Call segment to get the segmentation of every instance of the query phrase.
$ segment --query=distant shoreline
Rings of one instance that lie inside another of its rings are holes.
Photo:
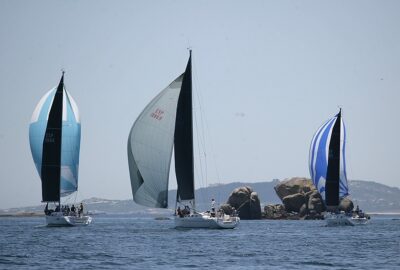
[[[372,215],[400,215],[400,212],[386,212],[388,213],[384,212],[367,212],[367,214]]]
[[[40,217],[44,216],[44,213],[36,212],[19,212],[17,213],[8,213],[0,214],[0,218],[5,217]]]

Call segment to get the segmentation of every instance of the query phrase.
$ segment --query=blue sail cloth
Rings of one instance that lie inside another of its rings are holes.
[[[81,128],[79,112],[78,108],[75,102],[65,88],[63,90],[63,110],[62,133],[61,158],[60,171],[61,169],[61,179],[54,179],[54,181],[60,181],[60,195],[65,196],[77,191],[78,187],[79,156],[80,148]],[[32,156],[39,175],[41,174],[43,143],[45,133],[50,109],[57,89],[55,87],[43,96],[37,105],[33,113],[29,129],[29,137]]]
[[[337,115],[330,119],[321,126],[314,135],[310,145],[309,162],[309,168],[311,177],[314,185],[316,186],[322,197],[325,201],[325,184],[327,175],[328,159],[329,145],[331,138],[332,130],[335,123],[338,120]],[[346,170],[345,150],[346,132],[343,117],[341,120],[340,149],[340,169],[339,192],[339,197],[342,198],[350,194],[349,193]]]

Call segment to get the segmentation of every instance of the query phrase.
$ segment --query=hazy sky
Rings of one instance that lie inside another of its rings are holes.
[[[41,184],[31,156],[28,135],[30,117],[39,99],[51,88],[58,84],[62,68],[66,70],[65,81],[66,87],[79,106],[82,122],[82,133],[78,198],[100,197],[114,199],[132,199],[127,159],[127,137],[133,122],[149,101],[186,69],[189,45],[193,50],[194,90],[196,122],[208,128],[199,129],[205,138],[208,165],[201,181],[196,182],[197,187],[213,183],[239,181],[253,182],[297,176],[309,176],[308,167],[309,144],[316,129],[325,121],[336,114],[341,105],[347,130],[347,167],[349,179],[371,180],[400,188],[398,168],[400,161],[399,119],[400,83],[400,1],[97,1],[36,1],[0,0],[0,208],[40,204],[41,198]],[[172,176],[171,187],[176,186]]]

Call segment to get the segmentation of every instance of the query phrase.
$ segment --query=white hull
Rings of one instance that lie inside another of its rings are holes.
[[[353,222],[351,220],[351,216],[349,216],[344,213],[334,214],[336,213],[327,213],[324,217],[327,223],[327,226],[354,226]]]
[[[46,222],[47,226],[82,226],[89,225],[93,219],[89,216],[80,216],[82,217],[76,216],[65,216],[61,213],[52,213],[51,215],[47,215],[46,218]]]
[[[363,225],[368,223],[368,219],[366,217],[352,216],[347,215],[344,213],[334,214],[336,213],[327,213],[324,217],[326,221],[328,226],[348,226]]]
[[[196,213],[189,216],[182,217],[176,216],[175,219],[175,224],[176,228],[198,228],[221,229],[232,229],[236,227],[239,223],[240,219],[239,217],[232,217],[228,215],[224,215],[223,217],[211,217],[210,215],[203,213]]]
[[[353,217],[352,216],[351,221],[354,225],[363,225],[367,224],[369,220],[365,217],[361,217],[355,216],[357,217]]]

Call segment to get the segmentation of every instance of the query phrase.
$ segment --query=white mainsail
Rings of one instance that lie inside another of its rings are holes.
[[[168,186],[170,165],[174,140],[174,135],[177,107],[178,100],[182,83],[183,73],[149,103],[134,123],[130,132],[128,140],[128,159],[132,190],[134,201],[142,205],[150,207],[165,208],[168,206]]]

